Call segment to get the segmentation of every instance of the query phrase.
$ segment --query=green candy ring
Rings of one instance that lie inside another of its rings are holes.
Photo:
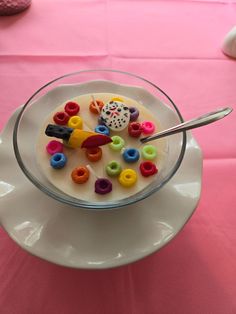
[[[151,145],[145,145],[142,149],[142,157],[147,160],[152,160],[156,158],[157,154],[157,150],[155,146]]]
[[[106,172],[108,176],[113,177],[117,176],[121,173],[122,169],[120,164],[116,161],[112,160],[114,161],[109,162],[107,166],[106,167]]]
[[[112,150],[116,151],[120,151],[124,146],[125,145],[125,141],[119,136],[112,136],[111,138],[113,142],[109,144],[109,146]]]

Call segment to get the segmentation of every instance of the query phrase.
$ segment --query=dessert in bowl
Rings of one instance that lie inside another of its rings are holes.
[[[164,139],[154,141],[149,145],[141,144],[140,138],[152,133],[157,132],[177,124],[183,121],[181,114],[171,99],[160,89],[152,83],[142,78],[125,72],[109,70],[89,70],[69,74],[54,80],[41,88],[26,102],[17,118],[14,129],[13,140],[15,154],[19,165],[24,173],[32,183],[45,193],[59,201],[78,207],[97,210],[116,208],[131,204],[143,199],[158,191],[171,179],[178,169],[182,161],[186,145],[186,133],[176,134]],[[77,182],[85,178],[85,182]]]

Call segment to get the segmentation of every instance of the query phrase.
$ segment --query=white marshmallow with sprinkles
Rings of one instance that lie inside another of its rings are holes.
[[[121,131],[127,127],[129,123],[130,119],[130,112],[128,106],[121,102],[117,101],[110,101],[110,102],[103,106],[102,110],[100,115],[101,119],[108,128],[114,131]]]

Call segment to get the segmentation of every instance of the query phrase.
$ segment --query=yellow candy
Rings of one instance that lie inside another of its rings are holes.
[[[115,101],[122,102],[123,104],[124,100],[123,99],[118,97],[115,97],[111,99],[111,101]]]
[[[74,129],[74,131],[72,132],[68,142],[69,147],[76,148],[80,147],[85,140],[90,136],[97,135],[97,133],[93,132],[80,130],[78,129]]]
[[[82,129],[83,127],[83,121],[81,117],[77,116],[73,116],[69,119],[68,123],[68,127],[75,129]]]
[[[132,169],[124,169],[120,174],[118,179],[120,184],[125,187],[130,187],[134,185],[136,183],[137,179],[137,173]]]

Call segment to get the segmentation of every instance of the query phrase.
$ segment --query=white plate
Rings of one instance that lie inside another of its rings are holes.
[[[185,156],[181,166],[176,174],[165,187],[150,197],[133,205],[116,210],[110,211],[95,212],[69,206],[58,202],[44,194],[28,181],[21,171],[14,156],[12,145],[12,134],[17,112],[15,112],[9,121],[0,138],[0,222],[9,235],[24,249],[37,256],[52,262],[69,267],[97,269],[115,267],[138,260],[158,250],[174,238],[192,215],[198,203],[201,189],[201,181],[202,161],[201,150],[195,141],[189,133]]]

